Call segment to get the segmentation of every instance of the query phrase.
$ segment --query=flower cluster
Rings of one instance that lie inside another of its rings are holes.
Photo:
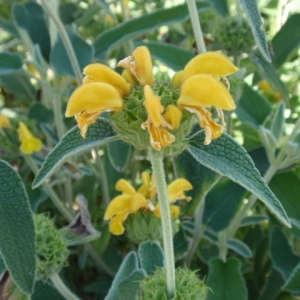
[[[142,172],[142,184],[138,190],[135,190],[133,186],[127,181],[121,178],[116,184],[116,190],[122,192],[122,194],[114,198],[109,204],[105,213],[104,219],[110,221],[110,232],[116,235],[120,235],[124,233],[125,229],[123,225],[130,213],[133,214],[140,210],[145,210],[152,211],[156,217],[161,218],[160,207],[156,199],[156,188],[154,180],[148,172]],[[168,193],[172,218],[177,218],[180,212],[180,208],[176,205],[171,204],[178,200],[184,200],[188,201],[192,200],[183,193],[193,188],[191,185],[186,179],[180,178],[173,181],[168,187]]]
[[[151,56],[147,47],[142,46],[135,49],[132,55],[119,62],[117,66],[125,68],[124,72],[120,75],[106,66],[98,63],[89,65],[84,69],[85,77],[81,86],[73,92],[69,100],[66,112],[66,117],[75,116],[83,138],[85,138],[89,125],[95,123],[98,117],[105,111],[117,113],[125,110],[130,98],[136,95],[136,91],[142,90],[141,100],[138,93],[138,101],[143,103],[143,107],[147,117],[139,122],[139,127],[149,132],[150,145],[157,150],[170,146],[178,138],[173,133],[181,127],[182,119],[184,110],[196,114],[200,125],[205,131],[206,135],[205,144],[209,144],[213,140],[221,136],[223,130],[224,120],[222,110],[231,110],[235,109],[235,104],[225,84],[222,83],[221,78],[226,83],[226,76],[236,73],[237,69],[228,58],[218,52],[209,52],[198,55],[189,62],[182,71],[174,75],[171,89],[178,91],[176,99],[166,100],[163,94],[159,95],[153,74]],[[222,124],[218,124],[212,118],[212,114],[206,109],[215,106]],[[115,130],[119,133],[117,126]],[[125,126],[122,119],[122,126]]]

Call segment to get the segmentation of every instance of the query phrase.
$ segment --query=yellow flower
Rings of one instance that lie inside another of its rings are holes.
[[[128,181],[122,179],[117,182],[116,186],[116,190],[124,192],[123,194],[116,197],[110,202],[108,206],[104,216],[104,220],[110,220],[110,232],[116,235],[120,235],[124,233],[125,229],[122,223],[127,219],[128,215],[137,211],[141,208],[147,208],[148,206],[147,200],[143,194],[136,191]]]
[[[83,138],[85,138],[88,128],[91,124],[95,123],[99,115],[106,111],[112,111],[119,112],[123,107],[124,103],[122,97],[127,96],[130,92],[130,84],[127,83],[123,77],[106,66],[101,64],[91,64],[84,69],[85,77],[81,86],[74,91],[69,100],[65,115],[69,117],[75,116]]]
[[[148,48],[144,46],[139,46],[141,47],[136,48],[133,53],[132,56],[129,56],[119,62],[118,65],[119,66],[129,70],[136,78],[142,86],[149,85],[153,85],[154,83],[154,79],[153,75],[152,66],[151,56],[149,51]]]
[[[169,122],[168,124],[162,115],[164,108],[161,102],[161,98],[155,95],[152,90],[150,86],[146,85],[144,88],[144,92],[145,98],[144,105],[146,108],[148,115],[148,120],[141,125],[143,129],[147,128],[150,135],[150,143],[154,149],[159,150],[163,147],[168,146],[175,141],[175,137],[166,130],[166,128],[173,129]]]
[[[170,204],[171,204],[178,200],[183,200],[190,201],[192,197],[185,196],[184,192],[192,189],[193,188],[189,181],[183,178],[180,178],[175,180],[170,184],[169,184],[167,189],[168,191],[169,200]],[[172,218],[176,218],[179,214],[180,213],[180,209],[178,206],[174,205],[170,205],[171,213]],[[153,212],[157,217],[161,217],[160,205],[158,204],[157,204],[154,211]]]
[[[238,69],[232,64],[230,60],[223,55],[216,52],[206,52],[195,57],[187,64],[180,76],[182,82],[180,96],[177,103],[179,107],[183,108],[190,112],[195,113],[198,117],[200,126],[204,129],[206,134],[205,143],[207,146],[213,140],[221,136],[223,131],[223,126],[213,121],[211,114],[206,108],[213,106],[217,109],[218,115],[224,124],[224,119],[222,109],[227,110],[232,110],[236,108],[234,101],[224,84],[220,83],[220,77],[226,79],[224,77],[235,73]],[[177,86],[179,80],[175,78]]]
[[[23,122],[19,122],[18,135],[19,133],[19,139],[21,143],[20,150],[25,154],[31,154],[34,152],[40,151],[42,147],[42,141],[34,136]]]
[[[104,216],[104,220],[109,220],[110,232],[116,235],[120,235],[124,233],[125,229],[123,224],[126,220],[129,214],[135,213],[141,209],[151,211],[153,212],[155,216],[160,217],[160,209],[159,204],[156,203],[156,188],[153,176],[151,177],[148,172],[142,172],[142,184],[138,190],[136,191],[128,181],[121,179],[116,183],[116,190],[121,191],[122,195],[117,196],[109,203]],[[189,201],[192,199],[184,194],[184,192],[192,189],[192,185],[186,179],[180,178],[173,181],[168,187],[168,192],[170,204],[171,204],[178,200],[184,200]],[[170,205],[172,218],[177,218],[180,212],[180,208],[174,205]]]
[[[4,115],[0,115],[0,128],[10,128],[11,126],[11,124],[8,117]]]

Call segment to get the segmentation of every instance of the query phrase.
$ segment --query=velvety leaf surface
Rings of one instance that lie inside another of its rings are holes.
[[[138,269],[138,260],[137,256],[134,252],[130,252],[123,261],[118,271],[118,272],[115,276],[111,287],[108,293],[105,298],[105,300],[120,300],[118,290],[120,283],[131,275],[134,271]]]
[[[237,211],[239,207],[242,202],[243,196],[245,193],[245,189],[239,185],[233,182],[225,182],[217,185],[212,191],[207,194],[205,201],[205,206],[203,216],[203,223],[207,225],[215,231],[221,231],[227,227]]]
[[[293,271],[291,275],[287,281],[283,289],[292,293],[298,295],[300,294],[300,262],[299,262]]]
[[[163,249],[156,243],[147,241],[140,244],[139,247],[138,252],[140,260],[141,267],[144,269],[149,276],[153,275],[157,267],[163,267],[164,265],[164,256]]]
[[[253,161],[243,148],[228,135],[224,133],[221,137],[215,140],[209,145],[204,145],[204,140],[205,138],[204,131],[200,131],[191,137],[187,149],[196,160],[202,164],[238,183],[245,188],[256,195],[284,224],[290,227],[290,222],[279,200],[275,196],[265,182],[254,165]]]
[[[228,248],[234,251],[239,254],[243,257],[247,258],[251,258],[252,257],[252,253],[250,248],[244,243],[237,239],[231,238],[226,244]]]
[[[288,172],[290,173],[285,173],[279,174],[273,177],[269,185],[274,194],[280,199],[283,206],[289,217],[300,220],[300,209],[299,192],[300,180],[298,176],[292,172]]]
[[[35,284],[33,295],[31,296],[31,300],[42,300],[40,299],[47,300],[63,300],[65,299],[57,290],[54,286],[47,282],[37,281]]]
[[[257,1],[255,0],[240,0],[240,2],[247,16],[248,21],[252,30],[253,34],[259,49],[264,57],[267,61],[271,62],[271,57],[268,48],[268,46],[265,33],[263,29],[263,25],[262,20],[260,13],[258,9]]]
[[[117,138],[111,126],[109,121],[101,118],[99,118],[96,123],[90,126],[87,135],[86,139],[83,139],[77,125],[73,128],[64,135],[61,140],[49,154],[46,159],[38,173],[32,185],[34,187],[36,187],[43,183],[59,166],[72,156],[83,152],[96,146],[100,146]]]
[[[132,147],[131,145],[126,143],[121,140],[116,140],[118,141],[113,141],[107,144],[108,151],[108,155],[111,163],[115,170],[119,172],[123,172],[127,166],[130,160],[132,152]]]
[[[300,31],[295,29],[300,27],[300,13],[293,15],[289,17],[285,23],[280,29],[277,33],[272,40],[273,52],[274,52],[273,63],[277,68],[281,66],[288,58],[293,51],[297,49],[300,44]]]
[[[147,32],[152,31],[164,25],[182,21],[186,20],[189,16],[187,6],[184,4],[174,7],[170,8],[160,9],[154,12],[150,13],[145,13],[140,17],[126,21],[112,28],[105,31],[97,37],[94,43],[96,54],[96,59],[104,59],[108,55],[110,50],[119,45],[123,42],[141,35]],[[199,11],[209,8],[211,6],[206,2],[202,1],[196,5]]]
[[[271,106],[264,97],[261,96],[258,92],[254,90],[248,85],[244,83],[242,95],[237,105],[235,112],[240,120],[244,123],[249,124],[257,128],[263,124],[267,118],[271,113]]]
[[[21,178],[17,173],[7,162],[0,160],[0,247],[0,251],[5,264],[13,279],[19,288],[26,294],[31,294],[33,290],[35,279],[35,254],[35,228],[29,204],[29,200]]]
[[[139,282],[146,278],[146,274],[144,270],[140,269],[133,271],[126,279],[125,279],[121,282],[118,288],[118,295],[120,300],[137,299],[139,299],[137,297],[139,294],[140,286]]]
[[[283,232],[277,227],[275,227],[272,232],[271,237],[270,249],[271,253],[271,258],[275,269],[278,270],[285,279],[286,281],[290,277],[293,271],[300,261],[300,257],[296,256],[293,252],[291,247],[288,242],[287,238]]]
[[[210,266],[209,273],[206,283],[211,290],[208,294],[207,300],[234,300],[232,299],[247,300],[247,290],[245,282],[240,269],[241,267],[241,263],[238,259],[234,258],[229,258],[225,263],[218,258],[210,260],[209,268]]]
[[[197,161],[188,151],[184,151],[179,155],[174,158],[175,167],[179,177],[182,177],[188,180],[192,185],[193,189],[185,193],[192,198],[192,201],[184,203],[183,210],[182,208],[183,214],[194,215],[195,212],[201,200],[209,191],[216,183],[220,179],[220,175],[210,169],[199,163]]]

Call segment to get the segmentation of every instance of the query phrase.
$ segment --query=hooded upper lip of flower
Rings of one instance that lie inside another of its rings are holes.
[[[19,133],[19,139],[21,143],[20,150],[25,154],[31,154],[34,152],[40,151],[43,145],[42,146],[42,141],[34,136],[23,122],[19,122],[18,135]]]
[[[154,178],[147,172],[142,172],[142,186],[136,191],[128,181],[121,179],[116,183],[116,190],[121,191],[122,195],[117,196],[110,202],[103,218],[110,221],[110,230],[113,234],[118,235],[122,234],[125,230],[123,223],[127,218],[129,214],[137,212],[140,209],[152,210],[156,216],[160,218],[160,209],[158,204],[154,208],[153,203],[156,197],[156,188]],[[173,181],[168,187],[169,200],[170,204],[181,199],[188,201],[192,199],[183,193],[193,188],[192,186],[186,179],[180,178]],[[176,213],[173,217],[177,217],[180,210],[177,208]]]
[[[205,131],[206,135],[205,144],[209,144],[211,140],[220,137],[224,128],[212,120],[211,113],[205,108],[208,107],[215,106],[219,116],[224,124],[222,109],[227,110],[232,110],[236,108],[235,103],[227,89],[220,81],[220,77],[225,79],[225,77],[239,71],[226,56],[216,52],[207,52],[198,55],[194,58],[185,66],[184,70],[175,77],[173,83],[175,86],[181,85],[181,91],[180,96],[177,102],[178,106],[196,114],[199,120],[199,124]]]

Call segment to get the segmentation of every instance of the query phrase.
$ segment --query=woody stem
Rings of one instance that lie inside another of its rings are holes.
[[[173,248],[173,243],[172,222],[166,182],[163,161],[163,156],[158,152],[151,148],[149,152],[154,177],[158,196],[158,200],[160,205],[161,217],[161,223],[163,240],[163,244],[165,259],[167,290],[168,299],[173,299],[175,292],[175,264]]]

